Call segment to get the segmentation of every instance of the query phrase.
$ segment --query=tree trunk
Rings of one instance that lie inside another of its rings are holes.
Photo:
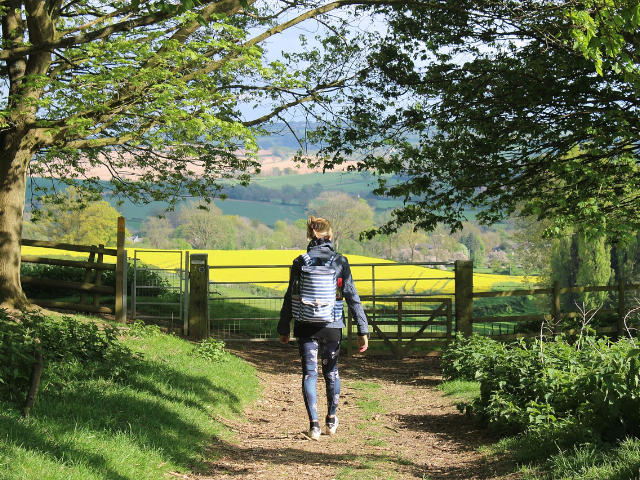
[[[21,286],[20,277],[21,251],[21,237],[23,216],[25,200],[27,166],[32,154],[31,150],[27,148],[11,148],[5,137],[5,146],[0,153],[0,307],[20,308],[29,304]]]

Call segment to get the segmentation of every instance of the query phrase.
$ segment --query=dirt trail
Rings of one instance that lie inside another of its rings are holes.
[[[263,388],[261,399],[246,410],[246,422],[231,422],[221,418],[236,434],[237,443],[216,442],[211,448],[223,453],[209,463],[209,471],[199,479],[388,479],[516,479],[514,475],[500,475],[508,467],[495,460],[488,461],[477,451],[478,447],[491,441],[470,419],[460,414],[436,388],[441,379],[434,358],[395,360],[365,356],[350,359],[342,358],[340,364],[342,391],[339,409],[340,426],[337,435],[330,437],[323,434],[319,441],[311,441],[302,434],[308,425],[301,393],[300,362],[295,347],[267,344],[254,344],[247,347],[229,346],[232,351],[257,367]],[[319,412],[326,411],[323,379],[319,374],[318,388]]]

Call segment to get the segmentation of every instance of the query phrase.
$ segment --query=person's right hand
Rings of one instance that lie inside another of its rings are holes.
[[[359,353],[362,353],[366,351],[368,347],[368,335],[358,335],[357,338],[357,342],[359,349]]]
[[[287,344],[289,342],[290,338],[288,335],[280,335],[280,340],[279,338],[280,343],[285,344]]]

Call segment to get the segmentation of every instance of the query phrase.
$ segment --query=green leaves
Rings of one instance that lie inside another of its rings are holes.
[[[604,440],[612,440],[628,434],[639,434],[640,416],[640,372],[638,358],[640,351],[632,340],[622,339],[612,343],[605,339],[586,337],[579,344],[571,345],[562,337],[544,343],[544,356],[540,354],[542,346],[539,340],[504,345],[484,337],[474,336],[467,339],[460,337],[443,353],[443,375],[448,379],[466,377],[475,369],[475,376],[481,383],[481,396],[472,404],[472,410],[496,430],[512,432],[535,431],[542,428],[557,428],[569,425],[578,425],[601,436]]]
[[[403,223],[416,223],[420,228],[433,229],[439,222],[457,230],[465,219],[464,209],[470,206],[478,210],[477,218],[484,223],[495,223],[516,212],[547,220],[553,225],[548,231],[561,233],[571,226],[620,238],[640,227],[640,178],[637,161],[640,145],[636,124],[640,111],[640,83],[614,75],[606,66],[608,51],[635,58],[630,44],[620,44],[612,33],[607,49],[600,49],[604,67],[602,77],[594,72],[593,62],[569,47],[575,41],[590,49],[594,39],[600,39],[604,20],[617,26],[614,13],[624,19],[620,31],[631,28],[630,2],[612,2],[610,20],[590,15],[598,9],[573,12],[572,20],[552,2],[498,2],[470,1],[416,6],[409,4],[390,14],[389,34],[369,56],[370,68],[362,73],[362,88],[342,113],[354,127],[346,132],[337,125],[325,129],[326,153],[331,155],[329,168],[358,152],[358,169],[375,171],[378,175],[396,174],[396,183],[383,185],[375,192],[403,200],[406,206],[397,210],[387,228],[396,228]],[[379,98],[387,100],[382,109],[359,109],[358,105],[376,105]],[[426,53],[429,62],[414,61]],[[579,22],[584,28],[573,38]],[[487,18],[494,19],[491,26],[484,24]]]
[[[20,404],[25,398],[34,358],[33,351],[37,348],[41,351],[44,361],[43,388],[62,388],[71,375],[81,378],[103,375],[113,377],[124,373],[133,356],[129,349],[119,342],[117,329],[109,326],[99,329],[95,323],[84,323],[69,317],[57,319],[47,317],[35,312],[24,312],[16,319],[0,309],[0,397]]]
[[[584,3],[579,10],[571,7],[566,14],[571,23],[570,33],[574,40],[574,48],[593,62],[596,70],[600,76],[604,75],[606,70],[611,70],[616,73],[631,78],[635,77],[639,74],[637,62],[633,60],[633,52],[636,48],[632,39],[640,26],[640,7],[637,2],[628,0],[591,0]]]

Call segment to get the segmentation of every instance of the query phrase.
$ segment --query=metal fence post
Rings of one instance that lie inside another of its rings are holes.
[[[128,279],[128,254],[127,250],[124,250],[123,255],[122,284],[123,282],[122,293],[122,303],[124,312],[124,316],[126,320],[127,306],[127,301]]]
[[[351,357],[353,353],[353,347],[352,342],[353,338],[352,331],[352,318],[351,313],[349,309],[347,309],[347,357]]]
[[[455,263],[455,308],[456,330],[466,337],[471,336],[473,329],[472,321],[473,307],[473,262],[465,260],[457,260]]]
[[[132,289],[132,293],[131,291],[132,297],[132,313],[131,317],[134,322],[136,320],[137,312],[137,304],[136,306],[137,300],[137,251],[134,250],[134,259]]]
[[[194,339],[204,339],[209,336],[210,328],[210,324],[208,316],[208,303],[209,297],[208,293],[209,281],[208,254],[193,254],[190,256],[189,273],[190,285],[188,327],[189,336]]]

